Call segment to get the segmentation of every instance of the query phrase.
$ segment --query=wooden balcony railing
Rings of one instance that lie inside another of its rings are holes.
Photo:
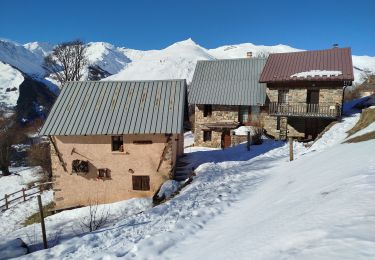
[[[274,116],[305,117],[313,117],[332,118],[336,118],[341,116],[341,105],[337,104],[318,104],[296,103],[281,103],[271,102],[269,108],[269,114]]]

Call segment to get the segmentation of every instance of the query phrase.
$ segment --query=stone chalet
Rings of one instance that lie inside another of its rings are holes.
[[[225,148],[231,146],[233,142],[233,137],[232,130],[242,125],[248,125],[261,126],[262,118],[267,111],[265,108],[266,100],[266,84],[259,83],[259,78],[267,59],[261,58],[244,58],[242,59],[235,59],[204,61],[198,61],[195,70],[191,85],[189,89],[189,104],[194,105],[194,122],[195,146],[202,146],[220,148]]]
[[[350,48],[332,48],[332,49],[286,53],[282,53],[270,54],[260,77],[260,82],[267,84],[268,115],[264,119],[264,128],[266,133],[276,138],[283,139],[290,137],[305,140],[311,140],[316,138],[331,122],[339,119],[342,114],[343,97],[345,87],[351,85],[354,78],[353,72],[352,57]]]
[[[187,107],[186,96],[186,80],[163,80],[161,81],[136,81],[70,82],[65,84],[62,91],[54,105],[40,133],[49,136],[51,143],[51,150],[52,168],[54,183],[54,199],[56,206],[56,210],[88,205],[92,203],[109,203],[136,197],[152,197],[166,180],[174,177],[176,161],[183,153],[183,123]]]

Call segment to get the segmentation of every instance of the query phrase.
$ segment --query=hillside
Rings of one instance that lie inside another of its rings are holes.
[[[152,208],[145,200],[132,200],[126,203],[104,205],[103,208],[113,209],[111,220],[104,228],[93,233],[77,233],[80,222],[87,212],[87,208],[68,211],[47,218],[47,231],[51,244],[58,244],[50,249],[36,252],[24,258],[31,259],[55,258],[78,259],[86,258],[161,259],[250,259],[294,259],[373,259],[375,255],[375,237],[369,230],[375,225],[373,203],[375,196],[374,168],[375,164],[372,151],[375,144],[375,140],[353,143],[344,143],[348,136],[347,132],[354,127],[360,118],[360,114],[354,114],[337,123],[309,148],[295,142],[295,161],[288,162],[288,145],[280,141],[265,140],[262,145],[252,147],[249,153],[243,145],[223,150],[196,147],[186,148],[187,158],[197,167],[193,182],[182,190],[176,197],[165,203]],[[10,230],[6,237],[0,235],[3,241],[18,237],[34,244],[34,248],[40,248],[40,239],[30,240],[29,235],[40,231],[40,225],[36,224],[16,230]],[[11,215],[23,217],[15,207]]]
[[[207,49],[197,44],[191,38],[183,41],[175,43],[161,50],[138,50],[121,47],[117,47],[109,43],[101,42],[91,42],[87,44],[88,48],[86,53],[89,63],[89,67],[85,69],[86,78],[89,74],[89,71],[95,75],[91,78],[96,80],[104,77],[109,80],[132,80],[186,78],[189,83],[191,81],[197,60],[205,60],[235,58],[241,58],[245,57],[247,52],[253,52],[253,56],[262,56],[276,52],[285,52],[302,51],[286,45],[265,46],[247,43],[232,45],[227,45],[211,49]],[[43,57],[53,50],[53,45],[46,43],[33,42],[22,45],[11,41],[0,40],[0,102],[10,107],[15,105],[18,96],[18,92],[8,93],[4,92],[9,84],[17,88],[21,79],[19,75],[23,73],[45,83],[50,87],[53,92],[56,87],[52,82],[46,82],[44,78],[44,71],[42,67]],[[353,63],[355,75],[355,82],[361,82],[361,74],[363,70],[368,69],[375,72],[375,57],[365,56],[357,56],[353,55]]]

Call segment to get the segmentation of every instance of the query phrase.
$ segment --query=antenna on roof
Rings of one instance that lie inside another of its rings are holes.
[[[338,48],[339,46],[339,44],[335,43],[331,46],[334,48]]]

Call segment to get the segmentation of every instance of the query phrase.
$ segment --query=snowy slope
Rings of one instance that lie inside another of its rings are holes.
[[[7,107],[12,107],[16,105],[17,103],[18,98],[19,94],[19,85],[24,81],[24,77],[22,75],[18,70],[13,68],[9,65],[2,62],[0,62],[0,104]],[[7,92],[6,89],[9,88],[16,88],[16,90]]]
[[[227,45],[212,49],[207,49],[197,44],[191,38],[183,41],[175,43],[165,49],[157,50],[138,50],[121,47],[117,47],[105,42],[92,42],[87,44],[88,48],[86,54],[90,65],[97,67],[113,75],[103,80],[126,80],[167,79],[186,78],[189,84],[192,78],[197,60],[205,60],[235,58],[244,58],[247,52],[252,52],[254,57],[268,55],[269,53],[302,51],[302,50],[279,44],[274,46],[256,45],[251,43],[247,43],[232,45]],[[24,73],[28,74],[45,82],[42,65],[45,55],[52,51],[54,46],[47,43],[36,42],[28,43],[23,45],[7,40],[0,40],[0,62],[8,64]],[[375,72],[375,57],[365,56],[353,56],[355,79],[356,84],[362,82],[362,70],[369,69]],[[14,71],[3,68],[0,77],[4,89],[8,81],[14,77]],[[15,104],[16,94],[12,92],[11,97],[8,102],[7,95],[0,95],[0,103]],[[88,76],[88,70],[86,67],[84,75]],[[57,87],[52,85],[52,89]],[[6,75],[8,71],[10,75]]]
[[[303,50],[293,48],[289,46],[280,44],[275,46],[255,45],[251,43],[245,43],[243,44],[222,46],[214,49],[209,49],[208,52],[216,58],[218,59],[241,58],[246,58],[247,52],[252,52],[254,58],[263,55],[267,55],[271,53],[275,53],[292,52],[301,51]]]
[[[132,62],[123,70],[117,74],[107,78],[104,80],[121,80],[125,79],[130,80],[153,79],[187,79],[187,81],[191,81],[197,60],[206,60],[215,59],[207,51],[207,50],[198,45],[190,39],[184,41],[178,42],[164,49],[157,51],[151,51],[144,55],[138,55],[137,59]],[[137,58],[134,55],[133,58]]]
[[[40,42],[32,42],[23,45],[24,47],[33,53],[41,57],[47,56],[53,50],[54,46],[48,43]]]
[[[86,55],[88,59],[89,64],[93,64],[110,73],[111,74],[115,74],[121,71],[131,60],[120,50],[114,46],[108,43],[102,42],[91,42],[93,43],[88,43],[88,47],[86,51]]]
[[[375,255],[375,234],[369,230],[375,225],[373,202],[375,198],[375,162],[372,151],[375,144],[375,140],[354,144],[341,144],[346,137],[345,132],[354,126],[360,116],[358,114],[347,118],[326,133],[314,147],[308,149],[299,144],[295,144],[297,160],[288,163],[288,146],[281,142],[267,141],[262,145],[252,147],[249,153],[244,146],[221,150],[201,149],[197,147],[187,149],[192,152],[186,157],[195,162],[203,163],[196,169],[197,175],[192,183],[186,187],[172,200],[144,212],[119,221],[114,225],[94,233],[65,240],[53,248],[28,255],[27,259],[55,258],[78,259],[87,258],[100,259],[104,258],[141,259],[250,259],[281,259],[373,259]],[[336,131],[340,131],[339,135],[333,135]]]
[[[30,50],[19,44],[10,41],[0,40],[0,60],[1,62],[9,64],[25,73],[32,75],[39,76],[43,76],[44,72],[41,66],[43,61],[43,57],[30,51]]]

